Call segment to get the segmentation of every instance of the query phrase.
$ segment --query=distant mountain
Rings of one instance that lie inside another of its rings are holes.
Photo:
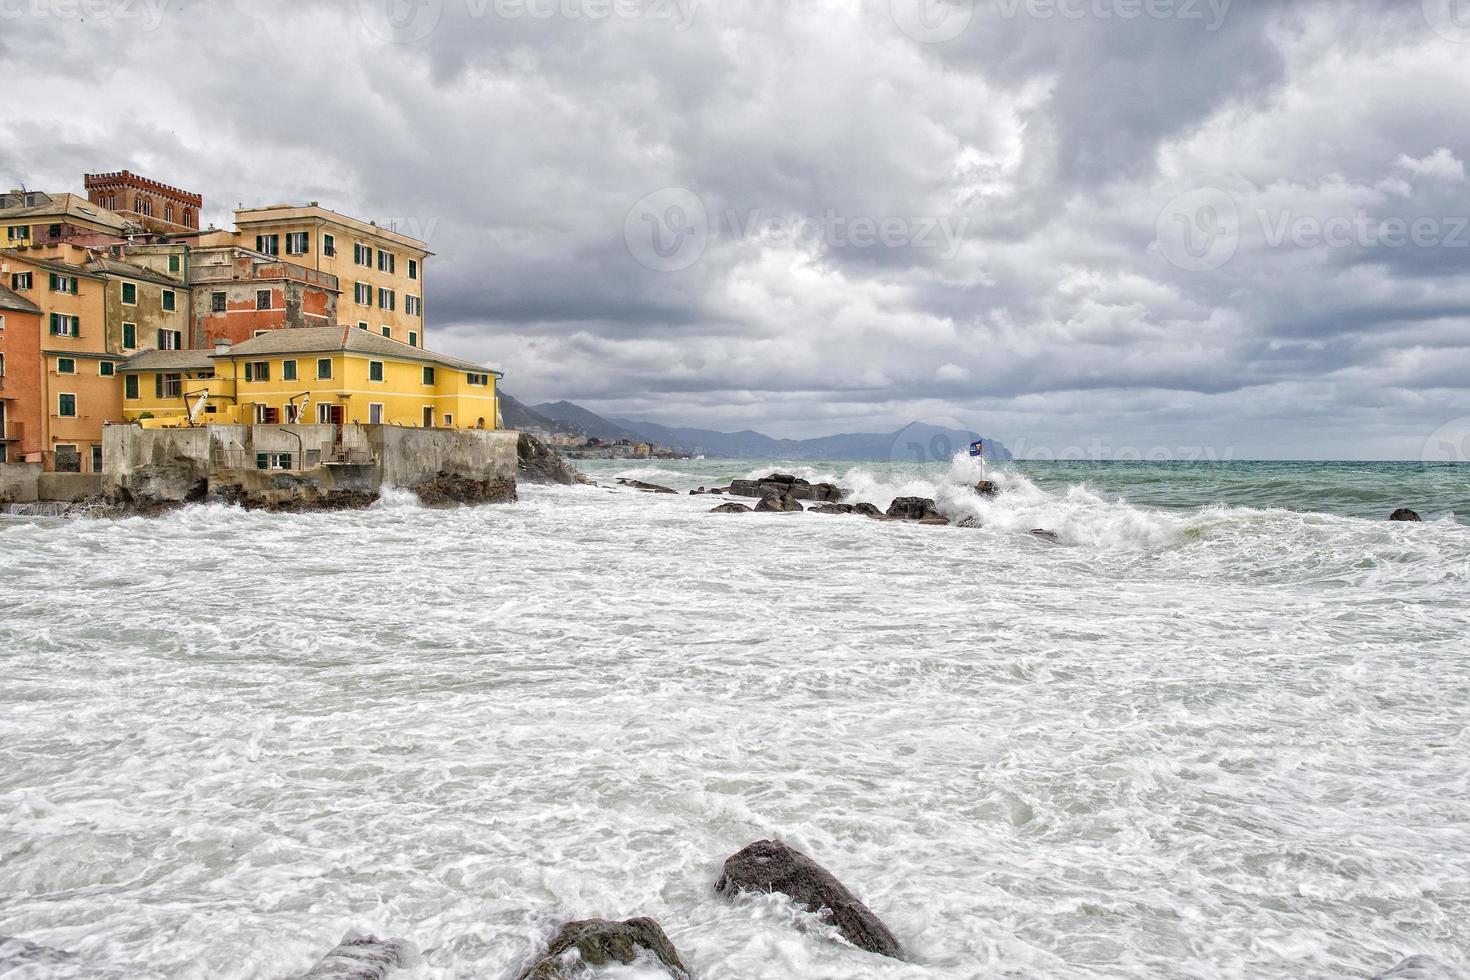
[[[670,428],[653,423],[615,419],[612,424],[644,435],[665,446],[718,457],[773,458],[816,460],[832,459],[915,461],[939,461],[948,459],[977,440],[983,439],[986,459],[1000,461],[1012,459],[1011,454],[999,441],[983,437],[971,431],[914,423],[896,432],[878,433],[848,433],[803,440],[777,439],[749,430],[732,433],[692,428]]]
[[[558,426],[555,421],[535,411],[503,391],[497,392],[502,420],[506,428],[517,430],[535,429],[550,432],[557,431]]]
[[[588,410],[568,401],[563,401],[534,405],[533,410],[557,423],[556,430],[566,432],[585,437],[613,441],[624,439],[643,442],[647,437],[601,417]]]

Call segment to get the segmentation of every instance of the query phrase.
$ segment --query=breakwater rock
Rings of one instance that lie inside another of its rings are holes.
[[[1412,510],[1405,508],[1399,508],[1390,515],[1389,520],[1393,522],[1422,522],[1422,519],[1418,513]]]
[[[416,957],[413,948],[404,941],[350,933],[309,971],[297,980],[385,980],[394,969],[410,965]]]
[[[734,480],[725,491],[732,495],[761,498],[770,495],[781,497],[790,497],[796,500],[820,502],[836,502],[850,492],[829,483],[813,483],[788,474],[774,473],[757,480]]]
[[[535,437],[520,431],[517,442],[517,459],[516,478],[520,481],[535,484],[577,485],[590,482],[586,476],[576,469],[559,453]]]
[[[715,889],[718,893],[730,895],[745,891],[781,892],[803,905],[808,911],[821,914],[833,924],[844,938],[859,948],[893,958],[903,958],[898,940],[880,919],[833,875],[806,855],[779,841],[763,840],[753,843],[727,859]]]
[[[672,943],[656,920],[644,916],[620,922],[600,919],[583,920],[566,923],[551,940],[544,955],[521,975],[519,980],[573,980],[590,975],[587,968],[615,964],[631,965],[640,960],[656,960],[673,980],[689,980],[690,974]]]

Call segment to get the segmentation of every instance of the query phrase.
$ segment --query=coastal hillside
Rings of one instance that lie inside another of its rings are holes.
[[[998,461],[1011,460],[1011,453],[998,441],[970,431],[916,423],[896,431],[872,433],[844,433],[802,440],[778,439],[750,430],[731,433],[695,428],[671,428],[648,422],[616,419],[613,424],[637,431],[661,444],[714,457],[828,460],[832,459],[938,461],[964,449],[975,439],[984,438],[986,458]]]

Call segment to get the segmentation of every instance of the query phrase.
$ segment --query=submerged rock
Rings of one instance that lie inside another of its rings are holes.
[[[727,896],[746,891],[783,893],[803,905],[808,911],[821,914],[836,927],[843,937],[859,948],[893,958],[902,958],[900,945],[889,929],[848,889],[829,872],[806,855],[779,841],[763,840],[751,844],[726,860],[716,891]]]
[[[401,940],[387,939],[351,933],[331,950],[307,973],[300,975],[299,980],[384,980],[393,969],[409,965],[414,956],[412,948]]]
[[[947,526],[951,523],[949,519],[942,516],[924,517],[917,522],[922,525],[937,526]]]
[[[812,513],[845,515],[854,513],[854,505],[846,504],[837,504],[830,503],[819,505],[811,509]]]
[[[1061,544],[1061,537],[1055,532],[1044,529],[1032,529],[1029,533],[1034,536],[1052,543]]]
[[[920,521],[931,518],[942,518],[935,505],[935,501],[929,498],[915,497],[899,497],[892,502],[887,512],[887,517],[903,520]]]
[[[738,503],[731,502],[718,505],[709,512],[711,513],[751,513],[751,508]]]
[[[1422,522],[1420,515],[1414,511],[1406,508],[1401,508],[1396,510],[1390,515],[1389,520],[1395,522]]]
[[[545,954],[520,976],[520,980],[572,980],[588,975],[587,967],[635,963],[643,950],[655,958],[674,980],[689,980],[690,974],[676,950],[656,920],[644,916],[620,922],[598,919],[567,922],[550,941]]]
[[[729,492],[729,487],[723,487],[707,488],[702,486],[694,490],[690,490],[688,495],[715,495],[724,494]]]
[[[954,525],[959,528],[976,529],[983,527],[982,522],[976,517],[966,517]]]
[[[435,508],[492,503],[512,503],[517,500],[516,483],[513,479],[491,480],[477,480],[440,471],[433,480],[413,485],[409,488],[425,506]]]
[[[517,445],[517,479],[529,483],[571,485],[590,482],[587,478],[568,463],[565,458],[534,436],[520,432]]]
[[[77,956],[73,953],[39,945],[17,938],[0,936],[0,974],[35,965],[54,965],[73,962]]]
[[[975,486],[975,491],[978,495],[986,497],[996,497],[1000,492],[1000,488],[994,481],[988,480],[980,480]]]
[[[789,474],[774,473],[757,480],[734,480],[725,492],[738,496],[761,497],[771,494],[778,496],[789,496],[798,500],[822,502],[836,502],[849,492],[830,483],[812,483]]]
[[[1466,980],[1467,974],[1427,955],[1420,954],[1406,958],[1387,972],[1376,976],[1373,980]]]
[[[617,484],[645,492],[664,494],[675,494],[678,492],[670,488],[635,480],[623,479],[619,479]]]
[[[803,505],[793,497],[786,495],[766,494],[753,509],[758,512],[800,512],[804,510]]]
[[[887,516],[873,504],[868,502],[859,502],[853,506],[853,513],[862,516],[877,520],[888,520]]]

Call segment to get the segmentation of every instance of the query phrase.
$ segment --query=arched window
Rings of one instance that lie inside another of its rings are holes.
[[[193,225],[193,216],[191,208],[187,207],[183,209],[182,216],[182,224],[192,227]]]
[[[171,223],[174,221],[174,208],[171,202],[165,206],[165,220]]]

